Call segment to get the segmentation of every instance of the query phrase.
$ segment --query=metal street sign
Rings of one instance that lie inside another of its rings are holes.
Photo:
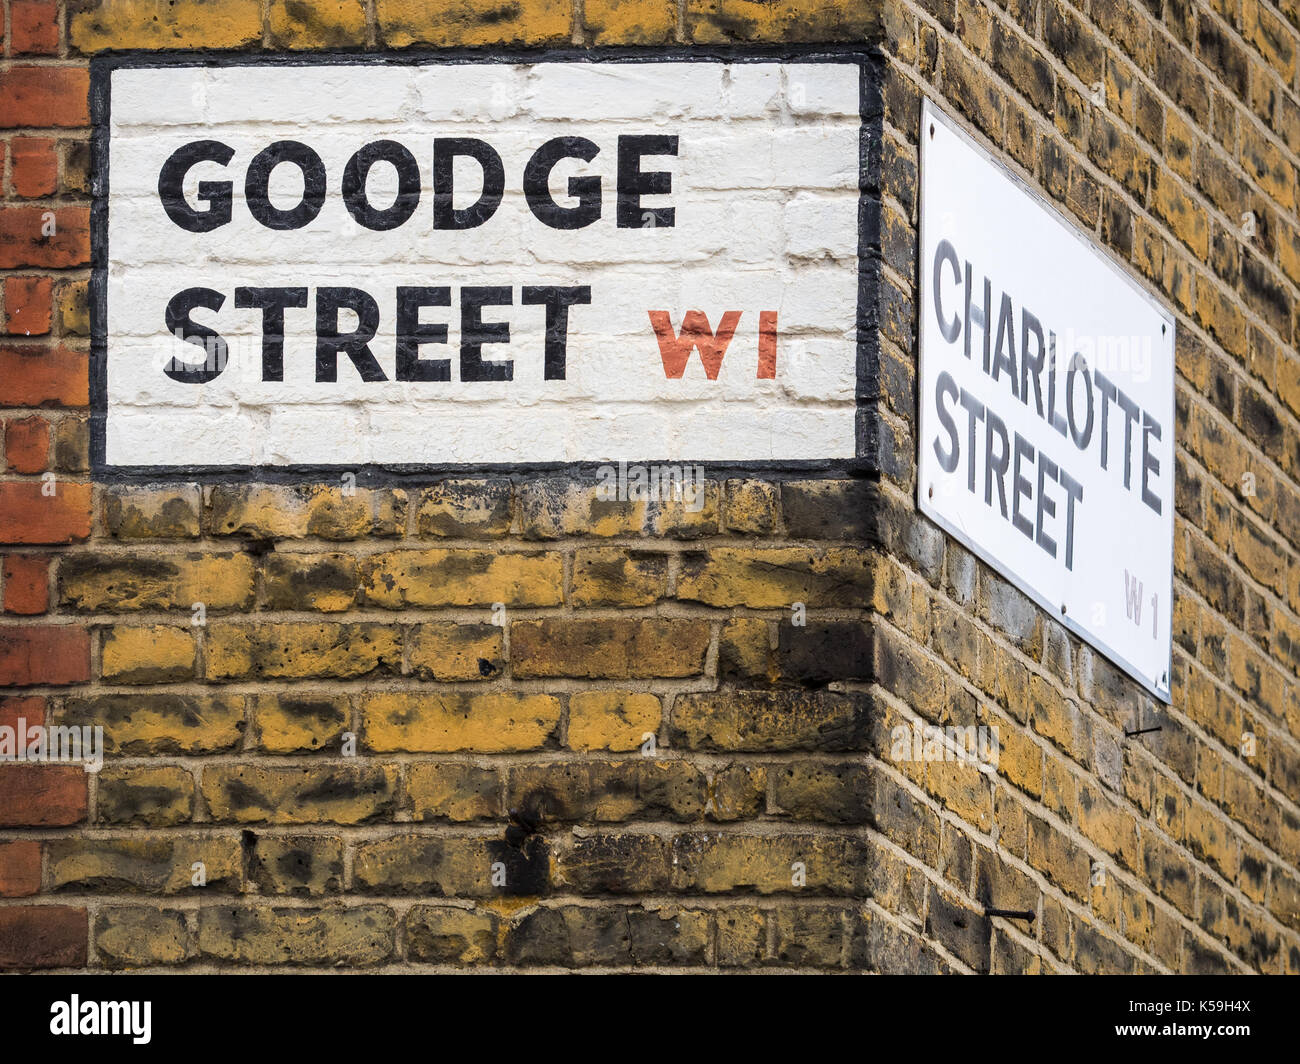
[[[923,110],[921,162],[919,503],[921,510],[1165,702],[1170,700],[1174,475],[1174,319],[1111,259],[927,101]]]

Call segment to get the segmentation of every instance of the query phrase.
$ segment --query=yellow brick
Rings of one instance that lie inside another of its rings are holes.
[[[77,610],[191,610],[194,603],[203,603],[207,610],[244,609],[252,605],[255,569],[252,559],[243,553],[228,555],[106,555],[82,554],[65,556],[59,567],[60,601]]]
[[[662,719],[662,709],[659,699],[651,694],[614,691],[591,691],[572,694],[569,703],[568,744],[571,749],[583,751],[593,750],[622,752],[639,748],[646,733],[657,733]]]
[[[163,4],[156,0],[93,0],[81,4],[69,16],[69,40],[73,47],[83,53],[109,49],[212,48],[234,48],[260,41],[262,31],[261,0],[185,0]]]
[[[412,673],[420,678],[445,681],[485,680],[499,675],[502,669],[503,629],[489,624],[466,625],[449,622],[439,622],[412,626],[408,641],[408,660]]]
[[[579,606],[609,605],[620,606],[642,606],[651,605],[666,594],[668,561],[667,554],[632,551],[616,548],[595,548],[579,551],[575,555],[573,569],[573,603]]]
[[[718,547],[701,560],[685,558],[677,592],[679,598],[719,606],[790,608],[798,601],[809,607],[826,606],[861,607],[871,592],[871,557],[865,549],[841,548],[783,548],[763,550]]]
[[[369,604],[394,609],[406,606],[491,606],[497,602],[510,606],[554,606],[562,603],[563,564],[559,553],[498,553],[487,551],[437,549],[426,551],[396,551],[379,554],[369,559],[363,568],[362,589]]]
[[[584,4],[584,21],[594,44],[658,44],[667,43],[675,39],[677,27],[677,4],[671,0],[587,0]]]
[[[234,679],[248,676],[270,678],[292,678],[316,676],[355,678],[378,672],[397,673],[400,669],[402,654],[400,630],[379,624],[301,624],[281,623],[254,625],[215,625],[210,628],[206,643],[207,675],[209,679]]]
[[[338,541],[357,539],[370,534],[378,536],[400,536],[406,522],[407,494],[401,490],[377,490],[357,488],[346,495],[341,487],[306,486],[288,487],[269,485],[217,485],[211,493],[211,529],[214,534],[258,538],[291,538],[309,536]]]
[[[1156,214],[1166,221],[1175,235],[1184,243],[1203,261],[1208,257],[1209,243],[1209,228],[1205,210],[1195,203],[1179,183],[1165,170],[1157,168],[1153,176],[1151,195],[1151,205]]]
[[[459,692],[431,693],[384,692],[365,696],[362,702],[362,719],[366,745],[373,750],[442,753],[465,751],[488,753],[538,749],[544,745],[560,723],[560,701],[552,696],[503,693],[472,695]]]
[[[748,480],[728,480],[725,485],[726,493],[725,521],[727,530],[734,533],[757,535],[767,535],[776,531],[779,493],[776,485],[766,481]]]
[[[688,38],[694,42],[712,44],[734,41],[752,41],[776,43],[865,40],[873,36],[880,21],[881,4],[876,0],[688,0],[686,19]]]
[[[188,679],[193,676],[195,661],[195,643],[191,630],[161,625],[135,628],[115,627],[106,632],[103,645],[102,674],[105,681],[120,683],[154,683]]]
[[[342,734],[350,724],[350,707],[346,697],[323,692],[302,691],[295,687],[290,690],[258,694],[255,703],[255,718],[261,748],[268,751],[281,753],[338,749]]]
[[[570,40],[572,6],[569,0],[527,0],[523,2],[505,2],[501,0],[376,0],[376,20],[382,42],[392,47],[404,47],[419,43],[444,47],[510,44],[532,44]]]
[[[272,45],[290,48],[334,48],[365,45],[366,41],[366,20],[364,3],[360,0],[272,0],[267,14]]]

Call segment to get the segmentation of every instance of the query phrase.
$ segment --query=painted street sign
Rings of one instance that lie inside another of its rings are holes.
[[[422,468],[652,459],[755,463],[853,458],[859,353],[859,198],[863,152],[861,65],[855,57],[687,61],[667,57],[606,60],[301,59],[296,62],[106,59],[95,67],[97,177],[95,379],[95,460],[99,471],[391,466]]]

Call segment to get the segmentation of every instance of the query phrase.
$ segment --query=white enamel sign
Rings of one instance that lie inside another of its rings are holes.
[[[858,349],[861,66],[853,58],[782,61],[671,61],[607,61],[230,63],[192,66],[117,59],[97,72],[100,167],[100,293],[96,380],[98,468],[132,470],[381,465],[427,467],[657,458],[725,462],[815,461],[853,457]]]
[[[921,166],[919,504],[924,512],[1165,702],[1170,696],[1174,483],[1174,319],[1110,259],[927,102],[923,112]]]

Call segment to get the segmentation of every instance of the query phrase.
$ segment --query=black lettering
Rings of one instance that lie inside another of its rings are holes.
[[[421,184],[420,172],[416,159],[404,145],[391,140],[378,140],[365,145],[352,155],[345,167],[342,182],[342,192],[346,208],[356,222],[367,229],[378,231],[387,231],[397,228],[409,219],[418,206]],[[394,201],[388,208],[376,209],[369,203],[366,186],[369,172],[374,163],[381,161],[390,164],[396,172],[398,180],[398,191]]]
[[[1098,370],[1094,375],[1095,385],[1102,398],[1101,407],[1100,430],[1101,443],[1100,452],[1100,465],[1103,470],[1108,469],[1109,440],[1108,427],[1108,404],[1117,398],[1117,387],[1102,373]]]
[[[200,162],[215,162],[225,167],[233,157],[234,149],[217,140],[201,140],[188,143],[177,149],[164,163],[159,173],[158,194],[162,205],[169,218],[182,229],[196,233],[209,232],[231,221],[232,213],[232,182],[200,180],[197,189],[197,199],[209,205],[204,211],[197,210],[186,201],[183,195],[184,180],[193,166]]]
[[[534,152],[525,168],[523,179],[524,194],[530,210],[539,221],[557,230],[575,230],[589,225],[601,218],[601,178],[595,175],[573,176],[568,179],[568,195],[578,200],[577,205],[565,207],[555,203],[549,189],[549,177],[558,160],[576,158],[590,163],[601,149],[589,139],[576,136],[563,136],[549,140]]]
[[[943,397],[947,396],[950,403],[958,398],[958,387],[948,371],[941,371],[936,381],[935,398],[938,418],[950,441],[946,452],[941,446],[940,438],[936,436],[932,445],[941,469],[946,473],[951,473],[957,468],[960,452],[956,425],[950,411],[945,408]]]
[[[509,381],[513,379],[513,360],[484,361],[482,357],[482,345],[486,343],[508,343],[510,338],[509,323],[484,323],[480,312],[483,306],[507,306],[512,304],[512,288],[492,286],[485,287],[467,286],[461,289],[461,328],[460,371],[461,381]]]
[[[490,145],[476,138],[434,138],[434,228],[440,230],[462,230],[478,227],[492,217],[501,202],[505,185],[504,167],[500,156]],[[454,159],[459,156],[472,158],[479,163],[483,173],[483,186],[478,200],[467,208],[457,209],[453,206],[454,184],[453,167]]]
[[[306,145],[295,141],[279,141],[270,145],[255,156],[248,169],[245,184],[245,195],[249,211],[257,221],[267,228],[280,231],[299,229],[313,221],[319,213],[325,201],[326,177],[324,165],[316,152]],[[297,166],[302,173],[304,185],[302,197],[298,205],[289,210],[281,210],[271,204],[268,193],[270,177],[276,166],[284,162]]]
[[[561,380],[566,378],[567,356],[568,308],[573,305],[586,305],[591,303],[591,286],[560,287],[556,286],[525,286],[522,290],[522,305],[546,305],[546,326],[544,380]]]
[[[422,344],[447,343],[448,329],[446,323],[421,323],[419,310],[423,307],[450,307],[450,289],[446,286],[399,286],[397,290],[396,309],[396,355],[395,376],[398,381],[450,381],[450,358],[421,360],[419,356],[419,348]]]
[[[235,306],[241,309],[262,309],[262,338],[261,353],[263,381],[283,381],[284,314],[285,308],[306,308],[308,301],[308,292],[306,287],[237,287],[234,294]]]
[[[666,171],[641,171],[640,166],[642,156],[676,156],[678,152],[678,137],[674,135],[649,134],[645,135],[619,135],[617,145],[617,198],[616,219],[618,228],[643,228],[643,213],[649,215],[650,223],[653,227],[672,227],[675,223],[675,209],[671,207],[648,208],[643,212],[641,196],[671,193],[671,173]]]
[[[202,365],[183,363],[173,357],[162,371],[171,379],[181,383],[204,384],[216,378],[225,368],[229,356],[225,339],[212,328],[193,322],[189,313],[198,306],[219,312],[226,298],[221,292],[201,287],[184,289],[172,297],[165,310],[165,323],[169,332],[185,342],[199,347],[205,351],[206,357]]]
[[[351,359],[363,381],[372,382],[387,379],[367,344],[377,332],[380,319],[379,305],[370,294],[361,289],[349,287],[323,287],[316,290],[316,381],[334,383],[337,379],[337,356],[341,351]],[[338,326],[338,313],[341,308],[353,311],[358,316],[358,327],[351,332],[341,333]]]

